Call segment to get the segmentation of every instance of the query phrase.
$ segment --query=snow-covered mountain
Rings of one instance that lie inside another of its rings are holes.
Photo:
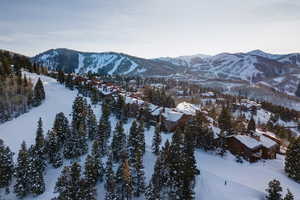
[[[173,58],[171,57],[163,57],[155,59],[153,60],[158,60],[166,62],[169,62],[175,65],[187,67],[190,67],[194,65],[195,63],[202,62],[203,59],[211,56],[202,54],[197,54],[195,55],[181,56]]]
[[[224,79],[243,80],[254,82],[262,81],[265,79],[274,78],[296,72],[300,67],[300,54],[293,54],[279,55],[266,53],[260,50],[256,50],[245,53],[223,53],[213,56],[209,56],[200,54],[189,56],[183,56],[172,58],[168,57],[164,57],[153,59],[145,59],[121,53],[110,52],[98,53],[91,53],[83,52],[67,49],[51,49],[32,58],[32,61],[39,63],[52,69],[62,69],[67,72],[73,72],[81,74],[89,72],[108,74],[153,76],[157,75],[164,76],[179,74],[190,75],[196,79],[200,77]]]
[[[298,54],[277,55],[273,54],[269,54],[259,50],[255,50],[247,53],[222,53],[214,56],[198,57],[193,57],[189,59],[179,57],[175,58],[157,58],[165,62],[169,62],[175,65],[187,67],[186,73],[195,76],[199,76],[207,78],[229,79],[240,80],[244,80],[257,82],[265,79],[284,75],[293,72],[299,68],[296,66],[300,65]]]
[[[140,58],[128,55],[121,53],[109,52],[99,53],[81,52],[73,50],[67,49],[51,49],[36,56],[32,58],[32,61],[46,66],[50,69],[61,69],[67,72],[74,72],[80,74],[91,72],[98,73],[108,74],[112,75],[114,74],[125,75],[141,75],[145,76],[154,75],[167,75],[177,73],[180,68],[176,65],[170,63]]]

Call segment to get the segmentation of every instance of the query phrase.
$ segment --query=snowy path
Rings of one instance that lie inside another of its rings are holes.
[[[40,77],[44,85],[45,90],[46,94],[46,100],[39,107],[33,108],[26,113],[12,120],[0,125],[0,138],[4,140],[4,143],[10,147],[12,151],[17,153],[23,140],[25,140],[28,146],[34,143],[35,133],[37,126],[37,122],[40,116],[41,118],[42,116],[44,133],[46,136],[46,131],[52,128],[55,116],[58,112],[63,112],[67,115],[71,113],[73,99],[76,97],[77,92],[66,89],[65,87],[61,85],[54,79],[44,76],[39,76],[34,74],[26,73],[27,77],[29,77],[35,82]]]

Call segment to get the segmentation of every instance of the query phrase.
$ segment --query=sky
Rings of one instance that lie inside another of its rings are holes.
[[[226,52],[244,52],[259,49],[272,53],[285,53],[300,52],[300,0],[294,0],[167,0],[29,0],[0,0],[0,48],[32,56],[52,48],[68,48],[83,51],[94,52],[115,51],[142,57],[151,58],[168,56],[173,57],[184,55],[202,54],[211,55]]]

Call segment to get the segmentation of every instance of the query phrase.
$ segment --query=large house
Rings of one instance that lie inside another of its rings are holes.
[[[226,142],[228,150],[233,154],[242,156],[242,157],[250,162],[254,162],[260,159],[276,159],[276,154],[279,153],[280,149],[280,145],[277,141],[272,139],[264,134],[255,133],[251,135],[236,135],[230,136],[226,138]]]

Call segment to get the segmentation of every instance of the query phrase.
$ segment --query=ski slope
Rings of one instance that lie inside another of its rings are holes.
[[[264,197],[268,182],[275,178],[280,180],[282,186],[285,194],[287,188],[289,188],[295,196],[295,200],[300,199],[300,185],[287,177],[284,173],[284,157],[280,156],[275,160],[262,161],[252,164],[245,162],[242,164],[235,162],[235,157],[228,153],[223,159],[212,152],[204,152],[200,150],[196,150],[195,154],[200,174],[197,178],[195,188],[196,200],[260,200]],[[46,99],[41,106],[32,109],[27,113],[13,120],[0,125],[0,138],[17,154],[13,157],[16,161],[18,151],[23,140],[29,145],[34,143],[34,141],[38,118],[42,116],[43,122],[44,135],[51,128],[56,114],[60,112],[64,112],[66,116],[70,117],[73,101],[78,92],[68,90],[51,78],[27,73],[35,82],[39,76],[44,84],[46,95]],[[56,169],[48,165],[45,176],[46,192],[41,195],[35,197],[29,195],[23,199],[27,200],[33,199],[40,200],[50,199],[58,195],[53,192],[56,181],[60,174],[63,167]],[[156,159],[155,155],[151,153],[151,144],[154,131],[154,127],[150,127],[150,129],[145,131],[146,153],[144,157],[144,164],[146,176],[146,184],[150,180],[153,170],[154,163]],[[97,200],[104,200],[105,191],[102,183],[97,183]],[[9,195],[4,195],[3,188],[0,192],[4,199],[15,200],[17,199],[13,192],[12,186],[11,186]],[[101,106],[97,106],[93,108],[98,120],[101,115]],[[125,133],[128,134],[130,126],[133,120],[131,119],[124,125]],[[162,136],[162,145],[167,139],[171,140],[172,134],[164,134]],[[112,131],[116,124],[115,118],[111,116]],[[83,168],[85,155],[78,160]],[[63,165],[69,165],[71,161],[65,160]],[[106,157],[102,161],[105,164]]]
[[[69,90],[62,85],[59,84],[55,79],[41,75],[38,75],[25,72],[26,76],[31,79],[34,83],[38,80],[38,77],[40,77],[43,83],[46,95],[45,101],[38,107],[32,108],[29,112],[22,115],[12,120],[0,125],[0,138],[4,140],[5,144],[9,146],[13,152],[17,152],[20,147],[21,142],[24,140],[28,146],[34,143],[34,137],[36,132],[38,119],[41,117],[43,121],[44,134],[52,127],[56,113],[63,112],[67,115],[71,113],[73,99],[76,97],[77,92]]]

